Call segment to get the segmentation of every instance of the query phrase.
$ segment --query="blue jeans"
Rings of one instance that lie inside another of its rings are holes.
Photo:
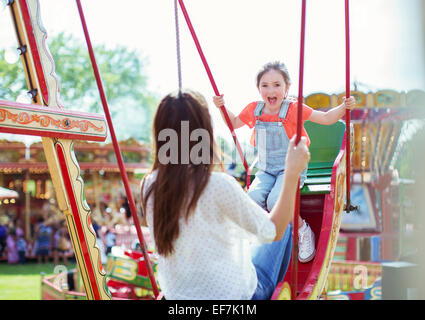
[[[292,244],[292,225],[289,224],[281,240],[268,243],[253,248],[251,253],[252,257],[252,261],[256,269],[258,282],[256,290],[251,299],[254,300],[266,300],[270,299],[278,283],[283,280],[284,277],[288,268],[291,256]]]

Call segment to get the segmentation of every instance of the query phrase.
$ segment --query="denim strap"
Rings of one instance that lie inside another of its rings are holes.
[[[282,121],[283,120],[285,119],[289,108],[290,102],[289,100],[285,99],[282,103],[282,105],[279,113],[279,117]]]
[[[262,101],[258,101],[255,109],[254,115],[257,121],[258,119],[262,113],[262,111],[264,107],[265,103]]]
[[[279,113],[278,117],[282,120],[285,119],[289,108],[290,102],[291,101],[284,99],[286,100],[283,100]],[[265,104],[263,101],[258,101],[254,112],[254,115],[257,121],[258,120],[261,115]]]

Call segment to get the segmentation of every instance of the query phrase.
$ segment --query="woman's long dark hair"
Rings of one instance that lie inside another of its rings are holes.
[[[205,188],[215,164],[219,163],[222,169],[223,168],[216,151],[212,125],[207,103],[204,97],[195,91],[185,90],[186,91],[169,94],[162,99],[155,114],[153,126],[154,148],[154,161],[151,171],[157,170],[157,177],[143,196],[144,180],[142,184],[142,201],[143,211],[146,216],[146,204],[150,196],[154,194],[153,203],[153,226],[156,248],[159,254],[166,256],[174,252],[173,243],[179,234],[179,218],[184,217],[186,221],[196,206],[198,200]],[[192,148],[200,142],[190,141],[189,137],[181,137],[185,134],[191,135],[196,129],[201,129],[209,141],[202,141],[208,145],[208,156],[202,155],[203,161],[199,162],[199,158],[193,159],[193,155],[199,155],[199,148]],[[164,132],[176,132],[178,138],[173,141],[171,137],[166,141],[163,136]],[[173,151],[164,153],[160,148],[178,150],[178,159],[171,159]],[[188,126],[188,132],[182,133],[184,125]],[[184,145],[184,141],[188,142],[189,147]]]

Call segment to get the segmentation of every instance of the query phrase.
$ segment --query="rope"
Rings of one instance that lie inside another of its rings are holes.
[[[144,258],[146,262],[147,268],[153,291],[156,298],[157,298],[159,294],[157,285],[154,276],[151,262],[149,258],[146,245],[140,225],[139,218],[138,220],[137,212],[124,165],[120,149],[115,133],[110,114],[99,71],[96,61],[85,19],[80,0],[76,0],[77,5],[89,53],[94,73],[100,96],[110,132],[116,157],[118,162],[127,197],[139,240]]]
[[[179,93],[181,92],[182,88],[182,78],[181,63],[180,44],[179,22],[178,19],[178,5],[177,0],[174,0],[174,4],[175,22],[176,42],[177,59],[178,79],[178,83]]]

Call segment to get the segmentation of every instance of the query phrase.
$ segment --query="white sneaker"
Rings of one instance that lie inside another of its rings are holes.
[[[306,263],[310,261],[314,258],[316,252],[315,247],[315,236],[310,227],[303,219],[304,225],[300,228],[298,232],[298,247],[299,251],[298,254],[298,258],[301,263]]]

